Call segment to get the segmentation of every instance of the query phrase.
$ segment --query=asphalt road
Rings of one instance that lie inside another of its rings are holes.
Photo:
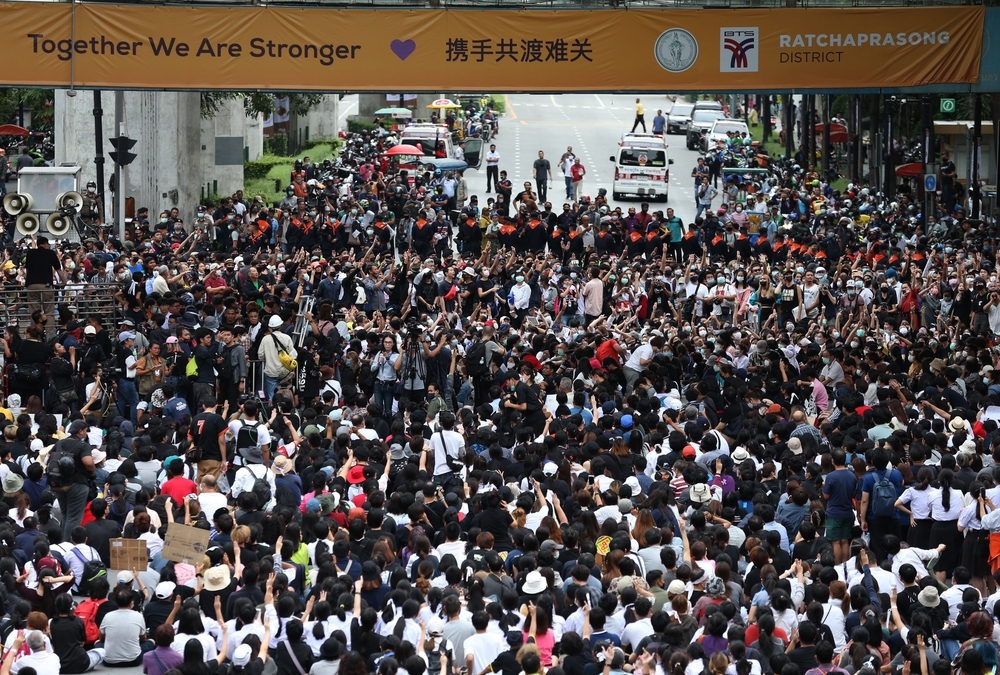
[[[587,168],[582,194],[594,197],[600,187],[605,187],[611,199],[614,165],[609,159],[615,152],[622,134],[631,130],[634,119],[634,96],[597,94],[531,95],[508,96],[507,112],[501,117],[499,134],[494,141],[501,158],[499,168],[507,171],[517,193],[524,181],[532,180],[532,165],[540,149],[554,166],[569,145]],[[655,202],[649,206],[654,211],[671,207],[685,223],[693,219],[696,209],[691,171],[700,153],[686,149],[683,135],[668,136],[669,156],[675,162],[671,167],[669,203]],[[471,193],[479,196],[480,205],[485,205],[485,162],[479,171],[471,170],[466,173]],[[644,105],[646,123],[649,130],[658,107],[663,107],[669,97],[662,95],[640,96]],[[557,213],[565,199],[564,182],[554,171],[555,180],[549,183],[548,197]],[[638,207],[640,200],[611,201],[625,211],[630,206]]]

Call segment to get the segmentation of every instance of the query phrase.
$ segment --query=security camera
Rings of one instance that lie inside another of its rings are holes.
[[[890,96],[890,102],[895,102],[897,101],[897,97],[894,95]]]

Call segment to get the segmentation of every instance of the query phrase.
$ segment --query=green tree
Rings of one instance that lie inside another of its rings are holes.
[[[37,130],[45,130],[51,128],[52,120],[52,104],[54,97],[54,90],[50,89],[18,88],[1,88],[0,93],[0,124],[7,123],[16,123],[19,106],[32,111],[33,127]]]
[[[321,102],[323,94],[245,92],[201,92],[201,112],[203,117],[208,118],[214,117],[226,101],[242,99],[247,116],[254,116],[269,117],[275,110],[276,100],[287,97],[289,101],[289,112],[298,115],[303,115]]]

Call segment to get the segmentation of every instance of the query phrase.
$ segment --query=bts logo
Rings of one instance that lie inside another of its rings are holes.
[[[722,27],[720,31],[720,72],[758,72],[758,51],[759,29],[755,27]]]

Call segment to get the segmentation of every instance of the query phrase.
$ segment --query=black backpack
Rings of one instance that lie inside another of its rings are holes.
[[[64,341],[68,334],[66,330],[62,328],[58,328],[52,336],[48,338],[45,342],[46,347],[49,352],[54,348],[55,344],[60,343],[60,344]]]
[[[92,560],[85,559],[75,547],[72,551],[77,558],[83,563],[83,570],[78,585],[78,593],[81,595],[89,595],[89,584],[100,578],[107,576],[107,568],[99,557]]]
[[[222,347],[220,351],[221,361],[217,363],[215,367],[220,380],[228,384],[232,384],[232,379],[235,372],[235,367],[232,362],[232,354],[234,347]]]
[[[55,489],[66,489],[73,483],[73,476],[76,470],[75,458],[79,442],[75,439],[62,439],[55,444],[49,455],[46,472],[49,486]]]
[[[237,434],[235,441],[236,452],[242,455],[243,450],[260,447],[259,434],[260,422],[254,422],[251,426],[248,422],[244,421]]]
[[[476,377],[486,375],[489,371],[489,365],[486,358],[486,347],[485,342],[481,340],[477,340],[468,350],[465,357],[466,371],[469,376]]]
[[[255,476],[255,480],[250,491],[257,497],[258,504],[258,508],[262,509],[272,500],[272,494],[270,485],[266,479],[266,469],[263,478],[257,478],[252,469],[249,465],[247,469]]]

